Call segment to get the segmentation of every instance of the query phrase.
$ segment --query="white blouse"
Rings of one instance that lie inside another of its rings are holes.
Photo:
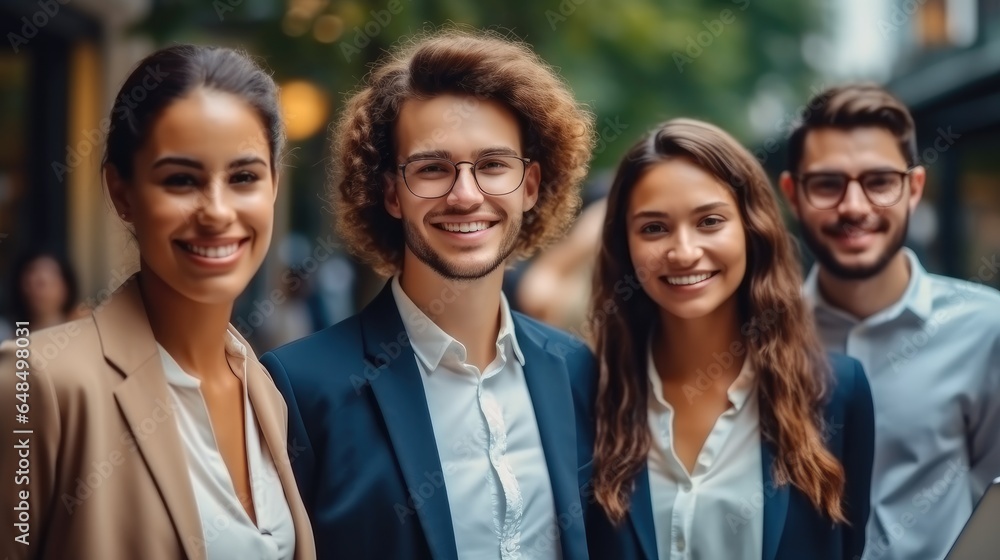
[[[253,504],[257,520],[256,525],[247,514],[237,495],[235,488],[216,441],[208,410],[200,389],[200,380],[185,372],[162,346],[158,346],[187,460],[188,468],[202,525],[207,560],[287,560],[293,557],[295,546],[294,526],[289,508],[269,450],[262,444],[258,426],[247,394],[246,373],[247,349],[228,332],[226,351],[231,369],[242,382],[245,417],[246,446]]]
[[[664,400],[662,383],[649,350],[648,355],[648,371],[650,382],[649,423],[653,438],[647,461],[657,549],[660,560],[760,560],[762,556],[764,498],[758,401],[750,359],[745,359],[741,371],[728,390],[731,406],[717,420],[697,458],[693,472],[689,473],[676,454],[673,443],[673,407]],[[692,393],[691,398],[698,398],[697,393]]]

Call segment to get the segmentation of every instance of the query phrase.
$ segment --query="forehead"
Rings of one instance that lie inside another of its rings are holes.
[[[831,170],[839,170],[851,173],[857,173],[873,167],[885,167],[902,168],[906,167],[906,161],[897,139],[889,130],[879,127],[861,127],[852,129],[822,128],[810,131],[805,137],[803,146],[802,171]]]
[[[227,93],[199,88],[169,104],[153,123],[144,150],[153,154],[167,152],[183,154],[209,159],[216,155],[227,158],[236,153],[258,153],[269,149],[267,133],[262,119],[255,109],[240,97]]]
[[[398,157],[406,157],[418,152],[429,151],[441,151],[450,152],[453,158],[466,157],[478,148],[489,146],[506,146],[521,154],[521,130],[515,113],[506,105],[496,101],[480,99],[472,96],[445,94],[426,99],[408,99],[401,107],[394,129]]]
[[[665,211],[670,214],[683,214],[707,203],[720,201],[735,204],[735,200],[731,188],[707,171],[685,158],[673,158],[666,161],[654,164],[643,173],[633,188],[629,201],[629,214],[649,210]]]

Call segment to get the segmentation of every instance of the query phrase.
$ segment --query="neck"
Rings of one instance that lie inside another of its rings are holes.
[[[170,355],[184,371],[193,376],[205,380],[229,369],[225,353],[226,333],[234,303],[207,304],[193,301],[173,289],[144,265],[139,274],[139,284],[143,302],[155,339]]]
[[[482,370],[496,357],[496,342],[500,326],[500,298],[503,276],[503,267],[499,268],[485,277],[476,280],[456,281],[446,279],[421,264],[416,266],[404,264],[400,279],[401,288],[407,295],[438,327],[464,345],[468,352],[468,362]]]
[[[655,332],[653,358],[660,376],[664,383],[693,383],[706,374],[713,383],[720,383],[727,388],[737,376],[742,366],[746,350],[741,333],[736,299],[735,295],[709,315],[695,319],[683,319],[661,312],[659,327]],[[713,375],[717,371],[722,373]]]
[[[860,319],[866,318],[890,306],[902,297],[909,283],[911,273],[909,260],[901,250],[893,258],[881,272],[869,278],[859,280],[837,278],[822,267],[819,268],[818,285],[822,297],[833,306],[843,310]]]

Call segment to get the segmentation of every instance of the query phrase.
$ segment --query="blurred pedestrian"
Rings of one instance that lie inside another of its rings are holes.
[[[11,276],[11,321],[28,322],[32,330],[39,330],[79,318],[86,315],[87,310],[77,304],[78,292],[76,276],[68,260],[53,251],[35,250],[24,255],[15,262]]]
[[[886,560],[945,557],[990,481],[1000,475],[1000,292],[980,285],[927,273],[914,252],[903,246],[911,218],[924,192],[926,172],[917,159],[915,125],[906,105],[876,85],[847,85],[820,92],[808,104],[800,125],[790,136],[788,170],[781,175],[781,187],[799,221],[802,237],[818,261],[805,281],[804,292],[814,313],[822,339],[828,350],[847,353],[862,362],[871,382],[877,421],[872,515],[868,527],[867,558]]]
[[[855,560],[862,553],[868,512],[874,424],[871,395],[861,365],[850,357],[825,355],[799,291],[801,272],[768,178],[755,157],[722,129],[698,121],[679,119],[666,122],[636,144],[623,159],[609,196],[591,315],[601,369],[595,406],[576,415],[583,421],[595,416],[597,425],[578,428],[581,433],[595,430],[593,492],[596,504],[587,514],[591,558],[644,559],[684,557],[739,560]]]
[[[129,74],[113,105],[103,168],[110,196],[121,219],[131,226],[139,252],[140,268],[103,305],[81,321],[32,332],[27,347],[4,343],[0,352],[0,407],[25,411],[16,424],[14,413],[0,416],[1,431],[29,430],[23,452],[0,452],[0,473],[15,473],[30,456],[30,475],[0,488],[5,537],[0,545],[0,555],[19,560],[80,558],[110,560],[242,559],[311,560],[315,558],[311,529],[288,462],[285,405],[266,372],[229,321],[235,300],[261,266],[271,241],[280,156],[284,138],[276,83],[245,54],[223,48],[177,45],[150,54]],[[60,301],[57,289],[46,289],[47,301]],[[16,384],[15,370],[28,373]]]

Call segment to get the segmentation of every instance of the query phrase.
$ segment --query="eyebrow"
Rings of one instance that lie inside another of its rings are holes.
[[[201,162],[194,159],[180,156],[168,156],[160,159],[155,162],[152,167],[154,169],[167,165],[176,165],[194,168],[200,170],[204,170],[204,166]],[[233,161],[226,168],[233,169],[254,164],[266,164],[260,157],[254,156],[246,156]]]
[[[477,159],[485,155],[505,155],[518,156],[517,152],[512,148],[505,146],[498,145],[496,146],[490,146],[474,150],[471,154],[473,160]],[[408,156],[404,161],[407,162],[424,159],[436,158],[452,160],[453,154],[447,150],[428,150],[414,153]]]
[[[723,201],[717,201],[698,206],[691,211],[691,213],[702,213],[722,207],[727,207],[731,205]],[[633,219],[650,218],[669,218],[669,214],[665,212],[652,210],[647,210],[638,212],[632,216]]]

